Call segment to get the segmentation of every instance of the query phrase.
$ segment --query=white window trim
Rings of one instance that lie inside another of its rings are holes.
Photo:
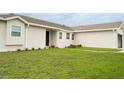
[[[75,40],[75,34],[73,32],[72,35],[71,39],[74,40]]]
[[[61,40],[63,39],[63,33],[62,32],[59,32],[59,38]],[[60,35],[62,35],[60,36]],[[61,34],[60,34],[61,33]],[[61,37],[61,38],[60,37]]]
[[[70,33],[66,33],[66,39],[69,40],[70,40]],[[69,34],[69,38],[68,36]]]
[[[16,38],[21,37],[22,33],[22,27],[19,25],[11,25],[10,30],[10,36],[13,37],[18,37]],[[12,36],[12,26],[17,26],[21,28],[20,35],[21,36]]]

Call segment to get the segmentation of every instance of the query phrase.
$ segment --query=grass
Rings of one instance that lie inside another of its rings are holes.
[[[84,50],[88,50],[99,51],[120,51],[120,49],[116,49],[108,48],[97,48],[93,47],[95,48],[88,47],[84,47],[80,49]]]
[[[0,78],[9,79],[55,79],[124,79],[124,53],[118,53],[114,52],[119,50],[103,49],[98,49],[98,51],[100,50],[103,51],[107,51],[109,52],[97,52],[83,51],[81,51],[86,49],[97,50],[97,48],[94,49],[94,48],[69,48],[62,49],[52,48],[54,49],[37,50],[33,51],[13,52],[4,53],[0,53]]]

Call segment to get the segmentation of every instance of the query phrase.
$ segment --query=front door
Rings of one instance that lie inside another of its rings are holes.
[[[118,34],[118,48],[122,48],[122,35]]]
[[[49,46],[49,31],[46,31],[46,46]]]

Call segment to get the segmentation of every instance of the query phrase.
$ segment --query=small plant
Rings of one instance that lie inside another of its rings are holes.
[[[72,45],[72,43],[69,47],[68,45],[68,48],[76,48],[76,45]]]
[[[17,51],[21,51],[21,49],[17,49]]]
[[[70,44],[72,45],[68,46],[68,48],[75,48],[82,47],[81,43],[80,45],[74,45]]]
[[[55,46],[53,45],[49,48],[55,48]]]
[[[28,51],[30,49],[26,48],[25,47],[25,51]]]
[[[82,47],[82,45],[80,44],[78,45],[76,46],[78,47]]]
[[[35,50],[35,48],[32,48],[32,50]]]
[[[41,50],[41,48],[38,48],[38,50]]]

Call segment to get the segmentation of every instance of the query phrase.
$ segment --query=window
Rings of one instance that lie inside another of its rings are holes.
[[[72,40],[74,40],[74,34],[72,34]]]
[[[66,33],[66,39],[70,39],[70,33]]]
[[[59,39],[62,39],[62,32],[60,32],[59,35]]]
[[[11,28],[11,36],[17,36],[17,37],[21,36],[21,26],[14,26],[14,24]]]

